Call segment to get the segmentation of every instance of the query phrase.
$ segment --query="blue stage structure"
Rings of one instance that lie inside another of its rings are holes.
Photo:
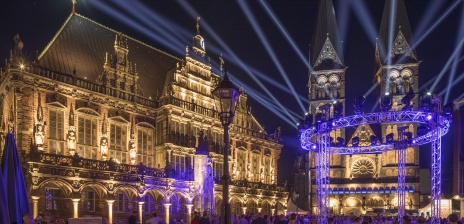
[[[431,194],[432,204],[432,223],[439,223],[440,211],[441,187],[441,137],[447,133],[450,127],[451,119],[451,115],[442,109],[440,97],[428,95],[424,97],[419,110],[414,111],[407,105],[400,111],[389,111],[391,107],[376,113],[362,113],[362,106],[355,107],[355,115],[342,117],[337,117],[330,119],[330,109],[323,110],[321,114],[316,115],[316,122],[312,124],[306,123],[304,127],[300,127],[300,135],[301,147],[316,154],[316,182],[317,188],[316,193],[318,209],[317,211],[318,215],[317,222],[321,224],[327,223],[329,212],[329,194],[336,193],[330,187],[330,154],[341,154],[345,155],[360,154],[381,153],[392,150],[398,150],[398,188],[396,192],[398,193],[398,219],[401,224],[402,218],[405,214],[405,205],[406,193],[411,190],[406,186],[405,181],[406,171],[405,173],[406,149],[409,147],[413,147],[431,143],[432,147],[431,153],[432,159],[432,165],[431,169],[432,177],[432,190]],[[334,141],[331,145],[330,133],[335,130],[364,125],[373,125],[390,124],[388,123],[396,124],[400,123],[416,124],[420,129],[418,127],[418,135],[413,138],[412,133],[408,132],[404,126],[398,125],[398,140],[389,139],[387,135],[386,141],[382,143],[376,140],[369,146],[360,146],[356,144],[352,146],[345,146]]]

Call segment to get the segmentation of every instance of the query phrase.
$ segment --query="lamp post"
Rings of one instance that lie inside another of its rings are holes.
[[[224,172],[222,177],[223,185],[223,202],[222,206],[221,211],[223,211],[222,219],[221,223],[228,224],[230,223],[231,211],[229,200],[229,180],[230,180],[228,159],[229,153],[229,127],[230,123],[232,123],[236,108],[237,107],[240,93],[239,89],[230,81],[227,74],[227,70],[225,70],[224,78],[216,87],[212,92],[213,97],[214,97],[219,117],[224,128],[224,139],[225,147],[224,145],[223,172]]]

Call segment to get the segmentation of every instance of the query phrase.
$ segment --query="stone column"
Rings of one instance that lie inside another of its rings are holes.
[[[257,208],[258,212],[261,212],[262,210],[262,208]]]
[[[108,223],[111,224],[113,223],[113,204],[115,200],[106,200],[108,205]]]
[[[73,198],[72,200],[71,198],[73,205],[73,218],[78,218],[78,204],[80,200],[80,198]]]
[[[461,199],[460,202],[460,211],[461,217],[464,216],[464,199]]]
[[[165,223],[170,223],[169,220],[170,216],[169,215],[170,209],[169,211],[171,204],[172,203],[164,203],[165,213]]]
[[[283,212],[286,217],[287,214],[287,209],[283,209]]]
[[[37,196],[31,196],[31,197],[33,204],[33,218],[36,218],[38,215],[38,208],[39,198],[41,197]]]
[[[270,213],[271,216],[275,215],[275,209],[271,209],[271,215]]]
[[[139,219],[140,223],[144,223],[142,222],[143,214],[143,207],[144,201],[138,201],[138,211]]]
[[[246,211],[247,207],[242,207],[242,214],[246,214]]]
[[[187,223],[190,223],[192,218],[191,215],[193,214],[191,214],[192,212],[193,204],[188,204],[186,205],[188,214],[187,221]]]

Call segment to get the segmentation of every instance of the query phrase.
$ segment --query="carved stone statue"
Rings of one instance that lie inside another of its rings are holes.
[[[44,137],[45,137],[44,134],[43,125],[41,124],[37,124],[36,127],[35,137],[35,141],[37,148],[39,151],[43,151]]]
[[[108,152],[108,139],[105,137],[103,137],[101,138],[100,147],[102,158],[104,160],[108,159],[107,158]]]
[[[75,132],[70,130],[68,133],[67,139],[68,143],[69,152],[71,156],[74,155],[76,148],[76,139]]]

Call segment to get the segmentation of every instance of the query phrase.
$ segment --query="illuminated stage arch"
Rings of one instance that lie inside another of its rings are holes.
[[[327,223],[327,219],[329,215],[329,195],[331,190],[330,185],[330,154],[340,154],[344,155],[361,154],[381,153],[393,150],[398,150],[398,211],[399,221],[404,216],[405,210],[405,199],[408,188],[405,184],[405,172],[406,154],[405,149],[430,143],[432,144],[432,196],[432,216],[436,221],[440,216],[441,172],[441,137],[447,133],[449,129],[451,121],[451,115],[443,113],[436,108],[436,112],[432,111],[412,111],[410,110],[359,114],[326,120],[320,119],[315,123],[302,128],[300,126],[300,139],[302,148],[316,153],[316,174],[318,218],[318,223]],[[343,143],[331,142],[330,135],[330,131],[352,127],[356,127],[362,125],[371,125],[391,124],[402,124],[400,123],[423,125],[424,129],[414,138],[405,131],[408,127],[398,125],[398,140],[394,141],[392,138],[383,143],[376,140],[369,146],[347,146]]]

